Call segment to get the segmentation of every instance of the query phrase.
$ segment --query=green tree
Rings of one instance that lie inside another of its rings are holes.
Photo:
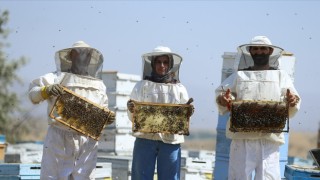
[[[8,28],[5,27],[9,20],[9,13],[7,10],[3,11],[0,10],[0,85],[1,83],[0,90],[0,134],[6,134],[10,138],[10,130],[8,128],[14,117],[13,115],[21,110],[20,102],[17,93],[12,91],[12,86],[16,83],[22,83],[21,79],[17,76],[17,70],[26,64],[26,58],[22,57],[18,59],[8,59],[8,58],[5,52],[5,48],[9,47],[9,43],[5,43],[5,41],[10,32]]]

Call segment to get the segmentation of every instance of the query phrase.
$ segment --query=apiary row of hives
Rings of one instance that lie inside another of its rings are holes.
[[[180,177],[181,180],[211,180],[212,178],[213,167],[215,160],[214,155],[215,157],[215,151],[192,151],[182,150]],[[102,155],[98,157],[98,163],[112,163],[112,179],[131,180],[131,174],[132,156],[120,156]],[[154,179],[157,179],[157,171],[155,167]]]
[[[119,73],[116,71],[106,71],[102,73],[102,79],[107,88],[108,102],[109,109],[116,113],[116,119],[114,123],[109,125],[104,129],[102,134],[99,140],[99,151],[109,153],[116,155],[132,155],[133,148],[135,139],[132,135],[132,123],[129,119],[127,113],[127,102],[130,98],[131,92],[137,82],[141,80],[140,76],[136,75]]]

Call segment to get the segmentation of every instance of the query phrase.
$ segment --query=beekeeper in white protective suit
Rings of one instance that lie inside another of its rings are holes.
[[[189,99],[189,98],[186,88],[179,82],[179,70],[182,60],[181,56],[172,52],[169,47],[158,46],[150,53],[142,54],[143,64],[143,80],[137,83],[133,89],[130,98],[140,102],[146,102],[172,104],[185,104]],[[145,133],[137,132],[132,135],[136,137],[134,145],[132,167],[131,173],[132,180],[144,180],[153,179],[155,170],[155,164],[157,161],[157,174],[159,180],[165,180],[169,179],[174,180],[180,179],[181,148],[180,144],[184,142],[184,136],[176,134],[154,133]],[[134,105],[132,102],[128,101],[128,115],[130,119],[133,111]]]
[[[106,88],[103,82],[100,78],[103,62],[103,55],[96,49],[92,48],[82,40],[74,43],[72,47],[58,51],[55,55],[55,59],[57,68],[56,72],[46,74],[32,81],[29,88],[29,96],[33,104],[37,104],[45,100],[49,103],[47,110],[49,115],[57,96],[63,93],[61,85],[73,91],[77,94],[90,100],[91,101],[104,107],[108,107],[108,99],[106,93]],[[41,179],[47,179],[65,180],[70,179],[81,180],[94,179],[94,171],[96,164],[98,142],[73,130],[53,119],[49,118],[49,128],[44,143],[43,154],[41,166]],[[107,124],[113,123],[114,118],[113,116]]]
[[[220,113],[223,114],[228,111],[228,106],[232,100],[237,100],[287,101],[289,105],[289,117],[292,117],[298,110],[300,106],[300,98],[288,74],[284,71],[278,69],[278,59],[281,55],[283,49],[272,45],[269,39],[264,36],[256,36],[251,40],[250,44],[245,44],[238,47],[239,58],[237,64],[238,70],[226,79],[216,91],[216,100]],[[226,136],[232,140],[230,150],[229,171],[228,180],[251,180],[253,171],[255,173],[255,180],[269,179],[276,180],[281,180],[279,160],[279,148],[285,141],[283,133],[235,132],[229,132],[230,120],[228,121],[226,130],[227,130]]]

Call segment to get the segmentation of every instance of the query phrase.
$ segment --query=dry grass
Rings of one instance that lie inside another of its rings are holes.
[[[212,140],[190,140],[184,141],[186,142],[182,144],[182,149],[191,150],[205,150],[214,151],[215,149],[216,144],[216,140],[214,139]]]
[[[308,155],[308,151],[311,149],[317,148],[318,134],[317,133],[305,132],[290,132],[289,139],[289,150],[288,155],[302,158],[306,159]]]

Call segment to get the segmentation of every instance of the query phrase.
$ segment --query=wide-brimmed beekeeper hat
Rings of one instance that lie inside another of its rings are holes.
[[[169,47],[161,46],[156,46],[158,47],[154,48],[152,52],[146,53],[142,55],[143,65],[143,71],[142,75],[144,80],[146,78],[144,77],[150,76],[152,71],[153,71],[153,65],[155,57],[164,55],[168,55],[170,63],[169,68],[170,73],[174,73],[174,79],[178,80],[179,82],[179,69],[183,59],[182,58],[181,56],[176,53],[173,53]]]
[[[76,41],[72,46],[72,47],[60,50],[56,52],[55,57],[58,72],[69,72],[72,64],[70,53],[72,50],[76,50],[79,53],[84,53],[91,54],[91,56],[85,58],[91,58],[89,59],[88,70],[88,75],[96,78],[100,78],[103,64],[103,57],[102,53],[97,50],[98,49],[93,48],[89,45],[83,41]]]
[[[254,65],[254,64],[253,60],[249,51],[250,47],[257,46],[263,46],[272,48],[273,50],[272,54],[270,56],[269,61],[269,65],[270,67],[274,67],[276,69],[278,68],[279,64],[278,60],[281,55],[283,51],[283,49],[277,46],[273,45],[272,44],[269,38],[265,36],[256,36],[251,39],[250,43],[241,45],[238,48],[238,50],[239,62],[237,63],[235,68],[239,70],[248,68],[249,67]]]

